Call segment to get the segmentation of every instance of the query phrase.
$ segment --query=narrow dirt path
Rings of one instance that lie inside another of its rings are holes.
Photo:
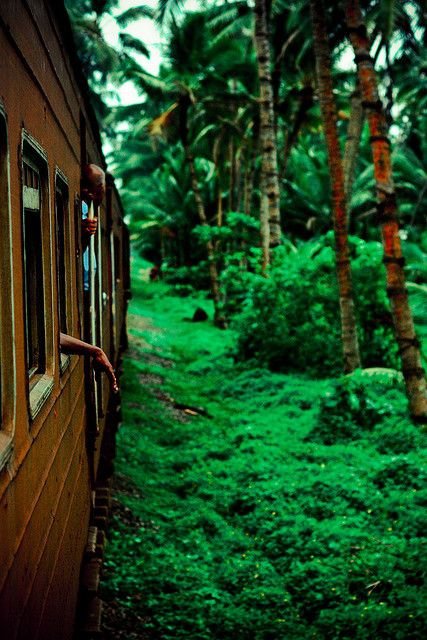
[[[103,592],[103,602],[102,631],[104,640],[156,640],[146,629],[150,626],[150,618],[140,614],[139,608],[130,603],[128,607],[118,599],[110,597],[108,591]],[[136,514],[134,510],[126,505],[128,499],[139,501],[144,500],[144,495],[128,474],[116,472],[113,478],[113,495],[111,509],[111,526],[125,528],[127,535],[137,537],[141,529],[151,528],[154,523],[144,521]],[[136,363],[150,363],[162,368],[171,366],[171,361],[156,354],[158,348],[151,344],[150,335],[159,333],[160,329],[154,325],[150,318],[136,314],[128,313],[128,348],[125,358],[125,369],[127,360],[132,360]],[[170,404],[166,393],[162,390],[163,378],[161,374],[143,372],[138,375],[138,382],[145,391],[155,397],[159,398],[166,407]],[[126,389],[123,395],[123,401],[127,402],[128,408],[144,411],[144,407],[141,402],[127,401]],[[111,567],[107,561],[104,570],[104,582],[112,577],[116,567]],[[147,337],[142,338],[143,332]],[[146,279],[148,282],[148,271]]]

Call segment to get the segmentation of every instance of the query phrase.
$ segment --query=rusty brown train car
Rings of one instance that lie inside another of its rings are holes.
[[[111,472],[111,454],[119,410],[119,397],[112,394],[105,375],[97,375],[96,382],[89,365],[81,356],[60,354],[59,331],[99,344],[118,369],[125,340],[126,299],[129,287],[128,238],[118,195],[112,177],[107,175],[107,194],[98,211],[97,264],[92,308],[88,310],[83,289],[80,188],[82,167],[87,161],[105,167],[98,128],[74,49],[69,21],[61,0],[2,0],[0,7],[0,387],[1,409],[0,438],[0,637],[5,640],[66,640],[76,635],[76,614],[86,609],[95,620],[99,613],[96,585],[102,549],[103,532],[108,505],[108,477]]]

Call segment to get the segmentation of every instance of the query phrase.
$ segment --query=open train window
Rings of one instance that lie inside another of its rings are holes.
[[[115,246],[115,237],[114,232],[115,231],[111,230],[110,235],[110,249],[111,271],[111,315],[112,337],[112,346],[114,354],[115,355],[117,351],[117,342],[116,337],[117,333],[116,328],[116,316],[117,318],[116,309],[117,300],[116,291],[116,269]]]
[[[98,346],[104,349],[103,324],[103,310],[104,306],[103,302],[103,252],[104,232],[102,222],[102,210],[100,204],[96,210],[96,215],[98,219],[98,230],[96,235],[95,250],[97,268],[95,292],[96,298],[95,306],[96,310],[96,326],[95,341]],[[97,399],[98,413],[99,417],[103,417],[104,413],[103,408],[103,380],[98,371],[97,376]]]
[[[0,469],[6,465],[12,452],[12,440],[14,429],[15,405],[15,371],[14,330],[13,313],[14,309],[13,300],[12,253],[9,181],[9,160],[6,119],[0,109],[0,249]]]
[[[56,265],[57,277],[59,330],[63,333],[68,333],[72,332],[71,312],[70,295],[69,291],[71,263],[70,256],[70,231],[69,196],[68,187],[65,178],[57,171],[55,186],[55,212],[56,234]],[[70,360],[69,356],[62,353],[60,357],[61,373],[63,372]]]
[[[39,168],[32,163],[30,159],[26,158],[23,165],[24,243],[25,293],[25,315],[27,368],[30,382],[36,374],[44,374],[46,365],[45,342],[45,330],[44,321],[45,317],[43,283],[42,234],[41,205],[41,182]]]
[[[52,252],[52,237],[48,191],[48,169],[44,152],[34,140],[24,132],[22,154],[22,187],[23,217],[22,221],[23,241],[25,344],[30,416],[33,421],[53,389],[53,351],[51,258]]]

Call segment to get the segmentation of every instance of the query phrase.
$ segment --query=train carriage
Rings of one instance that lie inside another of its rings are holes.
[[[112,177],[107,174],[107,194],[99,209],[95,251],[97,258],[93,306],[90,310],[83,292],[80,184],[83,164],[90,162],[105,168],[98,129],[75,53],[68,18],[62,2],[43,0],[6,0],[0,4],[0,379],[1,405],[0,452],[0,636],[5,639],[62,640],[74,637],[77,607],[81,613],[86,606],[96,619],[99,611],[96,591],[108,505],[108,480],[119,412],[119,397],[112,395],[105,374],[94,378],[89,363],[80,357],[60,354],[59,332],[97,342],[118,369],[125,340],[126,303],[129,289],[128,236],[119,199]]]

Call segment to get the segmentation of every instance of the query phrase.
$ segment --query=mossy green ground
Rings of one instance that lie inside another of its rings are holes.
[[[105,601],[118,603],[134,627],[134,634],[113,636],[173,640],[291,640],[344,638],[405,640],[425,637],[426,591],[423,587],[425,572],[425,508],[427,501],[425,477],[425,442],[419,428],[410,424],[402,391],[394,377],[377,383],[360,378],[349,391],[347,381],[318,380],[235,366],[232,357],[234,332],[215,329],[211,322],[193,323],[188,320],[199,304],[212,316],[211,303],[202,297],[179,298],[163,283],[143,283],[136,268],[129,324],[130,344],[123,381],[123,423],[118,434],[116,514],[111,527],[103,589]]]

